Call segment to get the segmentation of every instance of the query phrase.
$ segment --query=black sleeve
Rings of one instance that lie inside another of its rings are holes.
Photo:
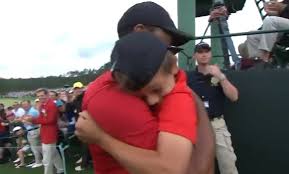
[[[68,113],[73,112],[73,104],[71,103],[66,103],[65,108],[65,113]]]
[[[81,112],[82,110],[82,101],[84,96],[84,92],[78,96],[77,97],[75,102],[76,110],[77,108],[77,113]]]
[[[84,91],[83,93],[76,97],[74,101],[73,102],[74,107],[76,110],[76,114],[75,112],[76,116],[75,114],[76,120],[78,120],[79,112],[83,111],[82,110],[82,102],[84,95]]]

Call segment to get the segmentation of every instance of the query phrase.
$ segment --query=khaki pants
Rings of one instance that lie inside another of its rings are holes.
[[[39,164],[42,163],[41,155],[42,153],[41,145],[40,140],[40,136],[39,138],[40,133],[40,129],[35,129],[37,130],[28,131],[27,136],[28,141],[30,145],[30,146],[35,158],[35,163]]]
[[[216,118],[211,121],[212,126],[214,129],[216,137],[216,155],[220,172],[222,174],[238,174],[238,171],[235,165],[236,160],[237,158],[234,152],[232,145],[231,139],[231,135],[228,130],[224,119],[222,118]]]
[[[256,57],[260,57],[261,53],[260,50],[264,50],[270,52],[271,52],[274,45],[280,35],[279,33],[265,33],[267,34],[249,35],[247,38],[247,43],[246,41],[249,57],[251,58]],[[289,27],[289,19],[284,18],[275,16],[267,16],[264,20],[263,22],[262,31],[271,30],[275,30],[288,29]]]
[[[44,173],[45,174],[54,174],[54,166],[56,169],[58,174],[64,172],[62,160],[59,153],[56,148],[56,144],[42,144],[43,157]]]

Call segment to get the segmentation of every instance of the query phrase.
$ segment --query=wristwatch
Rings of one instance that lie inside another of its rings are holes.
[[[222,73],[220,76],[219,80],[222,81],[226,79],[226,76]]]

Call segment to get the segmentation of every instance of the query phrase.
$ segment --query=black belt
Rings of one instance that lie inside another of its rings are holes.
[[[224,118],[224,117],[223,113],[222,115],[216,116],[209,116],[209,120],[211,121],[215,119],[219,119]]]

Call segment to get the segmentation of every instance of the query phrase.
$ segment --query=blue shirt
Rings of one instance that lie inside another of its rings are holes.
[[[58,107],[60,107],[64,105],[64,104],[59,98],[58,100],[54,100],[55,105]]]
[[[27,110],[25,114],[33,117],[34,118],[38,117],[39,115],[39,111],[33,107],[31,107],[28,111]],[[33,129],[34,128],[38,126],[34,125],[24,124],[24,126],[26,129],[27,130]]]

